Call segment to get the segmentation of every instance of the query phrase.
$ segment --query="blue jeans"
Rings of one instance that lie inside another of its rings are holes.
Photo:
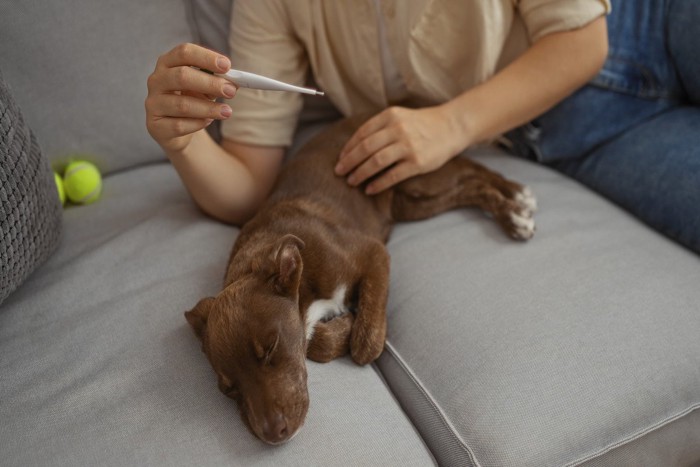
[[[620,205],[654,228],[700,254],[700,25],[700,0],[612,0],[613,12],[608,16],[609,55],[602,71],[586,86],[534,121],[507,134],[516,153],[551,166],[576,179]]]

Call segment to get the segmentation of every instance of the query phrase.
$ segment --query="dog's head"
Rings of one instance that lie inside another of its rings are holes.
[[[266,443],[277,444],[287,441],[295,435],[304,422],[309,402],[307,386],[305,327],[299,306],[299,287],[303,265],[300,252],[304,245],[300,239],[292,235],[288,235],[262,249],[251,259],[249,268],[215,297],[203,298],[192,310],[185,313],[186,318],[202,342],[202,347],[218,377],[219,389],[226,395],[237,401],[243,418],[253,433]]]

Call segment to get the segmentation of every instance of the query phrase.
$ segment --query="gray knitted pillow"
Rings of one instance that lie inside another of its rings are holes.
[[[34,269],[44,261],[57,246],[62,226],[62,208],[58,197],[53,175],[48,160],[42,153],[32,132],[27,125],[5,82],[0,74],[0,303],[26,279]]]

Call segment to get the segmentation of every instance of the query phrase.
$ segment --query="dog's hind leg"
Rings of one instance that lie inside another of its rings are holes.
[[[479,164],[465,157],[455,157],[438,170],[411,178],[401,183],[395,188],[392,204],[392,218],[397,221],[411,221],[425,219],[454,208],[472,206],[479,207],[494,218],[508,235],[515,239],[526,240],[533,236],[535,228],[532,216],[536,208],[536,200],[528,188],[511,181]]]

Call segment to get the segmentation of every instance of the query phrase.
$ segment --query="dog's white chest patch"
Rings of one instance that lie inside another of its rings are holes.
[[[335,290],[331,298],[327,299],[318,299],[311,303],[306,312],[306,334],[307,340],[312,338],[315,326],[319,321],[332,318],[349,312],[345,304],[345,299],[347,290],[347,286],[343,284],[338,286]]]

